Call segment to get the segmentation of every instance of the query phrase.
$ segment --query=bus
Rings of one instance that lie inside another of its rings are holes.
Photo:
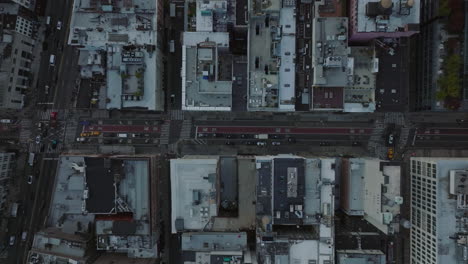
[[[16,217],[17,215],[17,213],[19,205],[18,203],[13,203],[11,209],[11,217]]]
[[[175,17],[176,15],[176,7],[175,3],[171,3],[170,6],[170,17]]]
[[[28,164],[31,166],[33,166],[35,161],[35,153],[31,152],[29,153]]]

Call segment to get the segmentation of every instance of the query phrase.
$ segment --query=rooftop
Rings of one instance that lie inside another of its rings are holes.
[[[379,67],[378,58],[376,58],[374,47],[351,47],[351,53],[348,59],[353,61],[349,63],[350,67],[349,66],[348,84],[344,91],[344,112],[374,112],[376,107],[375,101],[376,81],[376,77]]]
[[[183,36],[182,57],[182,106],[183,110],[207,110],[230,111],[232,103],[232,55],[229,51],[229,34],[225,32],[184,32]]]
[[[347,191],[347,196],[343,197],[347,213],[353,215],[363,215],[365,219],[385,234],[392,234],[400,223],[394,223],[394,218],[400,214],[400,205],[404,202],[400,192],[400,180],[401,170],[400,166],[391,165],[377,159],[365,158],[353,158],[344,161],[343,170],[349,170],[344,172],[343,177],[347,177],[343,186]]]
[[[386,256],[382,251],[378,250],[336,250],[337,258],[337,264],[386,264]]]
[[[249,32],[249,42],[248,67],[250,75],[250,81],[248,87],[248,108],[251,110],[288,111],[294,111],[295,97],[295,72],[296,46],[296,36],[295,38],[296,26],[294,16],[294,8],[289,5],[284,5],[279,12],[275,12],[271,13],[267,16],[255,16],[251,18]],[[281,1],[273,1],[261,3],[267,5]]]
[[[135,45],[156,44],[156,30],[151,25],[155,25],[156,17],[155,13],[156,7],[156,2],[150,2],[142,0],[122,0],[112,1],[112,4],[103,4],[103,2],[92,0],[82,0],[80,1],[74,1],[73,12],[71,22],[69,41],[69,45],[78,45],[98,47],[103,47],[106,43],[128,45],[132,44]]]
[[[374,0],[360,0],[355,2],[357,5],[357,26],[355,31],[360,32],[394,32],[401,31],[401,29],[408,25],[415,24],[419,24],[420,16],[420,0],[415,0],[391,1],[393,5],[389,8],[381,8],[379,2]],[[411,1],[412,6],[408,5]]]
[[[196,230],[201,231],[206,227],[212,217],[217,215],[216,186],[216,178],[218,159],[214,157],[212,158],[184,159],[175,159],[171,160],[171,174],[172,212],[172,233],[185,230]]]
[[[82,234],[67,234],[62,232],[56,228],[49,228],[35,234],[30,252],[29,251],[28,257],[29,263],[36,263],[40,264],[53,263],[72,263],[82,264],[86,263],[87,257],[86,255],[88,238]]]
[[[121,174],[122,161],[99,158],[90,158],[84,157],[85,169],[85,183],[86,193],[85,197],[86,211],[93,214],[104,214],[115,213],[116,202],[116,188],[114,180],[115,176]],[[78,180],[74,181],[78,183]]]
[[[315,87],[345,87],[348,82],[348,56],[350,53],[347,40],[348,23],[348,19],[344,17],[329,17],[327,18],[313,18],[313,24],[312,47],[312,67],[314,68],[313,81],[312,85]]]
[[[242,233],[215,232],[214,232],[198,232],[194,233],[182,233],[182,244],[181,249],[185,251],[243,251],[247,250],[247,234],[242,232]]]

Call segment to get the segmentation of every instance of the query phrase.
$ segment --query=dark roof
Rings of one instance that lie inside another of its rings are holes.
[[[246,25],[246,18],[245,16],[246,12],[247,0],[236,0],[236,11],[235,9],[236,15],[236,25]]]
[[[98,158],[85,158],[86,170],[86,183],[88,190],[88,198],[86,202],[86,210],[90,213],[104,214],[115,213],[115,203],[116,193],[114,175],[122,173],[122,160]]]
[[[125,221],[113,221],[112,232],[115,235],[130,235],[135,234],[136,230],[136,224],[135,222]]]
[[[272,206],[271,201],[271,197],[272,193],[271,188],[272,177],[271,172],[271,162],[264,161],[260,163],[260,168],[257,169],[257,176],[256,191],[257,195],[256,206],[256,212],[258,216],[271,215]]]
[[[237,163],[237,159],[234,157],[220,157],[220,190],[221,206],[226,209],[237,210],[238,198],[238,184]]]
[[[274,224],[301,224],[303,215],[304,205],[305,186],[304,165],[304,159],[288,158],[277,158],[274,159],[273,208],[273,214]],[[291,207],[293,210],[291,213]]]
[[[343,108],[344,100],[344,93],[342,87],[314,87],[312,93],[313,108],[322,108],[341,109]]]
[[[380,3],[381,2],[368,2],[366,6],[366,16],[373,17],[380,15],[391,15],[392,13],[392,8],[383,8]]]

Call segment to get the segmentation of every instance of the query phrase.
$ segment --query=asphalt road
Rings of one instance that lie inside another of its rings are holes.
[[[53,185],[49,184],[54,180],[57,161],[53,158],[47,158],[41,161],[39,156],[34,168],[27,167],[25,175],[19,175],[21,180],[20,191],[21,195],[18,201],[20,204],[18,211],[18,216],[15,218],[11,218],[8,224],[9,236],[13,235],[17,238],[15,245],[9,248],[8,257],[8,263],[24,263],[33,239],[33,234],[42,228],[47,215],[47,210],[51,195]],[[27,184],[27,175],[34,174],[32,184]],[[27,232],[26,242],[21,240],[22,232]]]
[[[71,14],[72,4],[73,0],[65,0],[61,1],[49,1],[44,15],[51,17],[50,23],[47,27],[46,32],[45,42],[43,47],[47,46],[47,49],[42,51],[39,73],[39,79],[37,89],[37,102],[39,106],[57,109],[68,108],[71,101],[75,80],[78,73],[76,64],[78,57],[76,52],[73,47],[67,45],[69,22]],[[51,55],[55,55],[55,63],[51,66],[50,59]],[[56,28],[59,21],[62,23],[61,29]],[[46,86],[50,87],[47,90]]]

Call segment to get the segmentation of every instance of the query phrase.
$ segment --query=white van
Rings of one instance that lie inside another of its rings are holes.
[[[55,66],[55,56],[56,55],[52,54],[50,56],[50,60],[49,63],[50,61],[50,66]]]

